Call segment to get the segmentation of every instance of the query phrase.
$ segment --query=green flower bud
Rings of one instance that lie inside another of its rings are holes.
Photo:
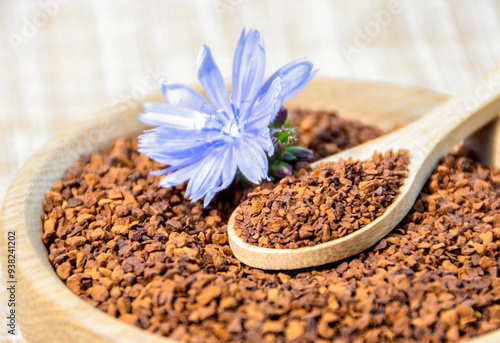
[[[279,179],[292,175],[293,171],[293,169],[288,163],[284,162],[280,162],[276,163],[272,163],[270,167],[272,175]]]
[[[311,150],[301,147],[297,146],[293,146],[287,148],[286,152],[291,154],[295,156],[297,161],[302,161],[311,162],[313,159],[313,153]]]
[[[288,112],[287,108],[283,106],[282,106],[276,115],[275,119],[273,121],[270,125],[271,128],[280,128],[285,125],[286,121],[287,123]]]

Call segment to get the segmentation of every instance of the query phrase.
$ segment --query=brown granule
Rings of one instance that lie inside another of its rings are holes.
[[[331,112],[322,110],[316,111],[311,111],[303,109],[294,109],[289,112],[289,117],[292,123],[297,123],[298,141],[298,145],[307,147],[313,150],[317,159],[321,159],[380,136],[383,132],[377,128],[364,124],[359,121],[342,118],[335,112]]]
[[[304,342],[452,342],[483,334],[500,327],[500,278],[498,274],[500,255],[500,171],[480,164],[467,157],[448,156],[443,159],[418,198],[413,210],[399,227],[375,247],[346,260],[318,268],[287,272],[267,272],[245,266],[233,257],[228,245],[225,224],[241,195],[230,193],[223,194],[206,210],[199,202],[191,204],[183,198],[185,187],[158,189],[159,178],[148,173],[161,167],[135,152],[135,142],[121,138],[104,155],[94,155],[73,166],[62,180],[56,183],[44,202],[44,241],[48,247],[50,261],[59,276],[75,294],[104,312],[148,331],[191,342],[235,341]]]
[[[296,249],[320,244],[343,237],[369,224],[382,215],[399,194],[408,170],[409,153],[406,149],[396,152],[374,153],[370,160],[361,161],[350,158],[346,160],[342,159],[333,163],[321,163],[309,173],[303,169],[296,175],[284,178],[274,188],[258,187],[248,195],[248,199],[241,204],[235,217],[235,232],[247,243],[263,247]]]

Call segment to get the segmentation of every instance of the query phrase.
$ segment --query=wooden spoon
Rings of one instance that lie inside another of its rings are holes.
[[[315,162],[313,167],[321,162],[334,162],[341,158],[349,158],[364,160],[369,159],[375,151],[383,152],[390,150],[406,149],[410,151],[409,174],[400,190],[400,194],[383,215],[368,225],[344,237],[314,246],[295,249],[285,249],[265,248],[245,243],[236,233],[234,227],[234,217],[239,211],[239,207],[234,211],[229,221],[228,232],[230,246],[235,256],[244,263],[250,266],[263,269],[278,270],[296,269],[321,265],[343,259],[359,253],[373,245],[390,233],[411,209],[420,191],[441,158],[450,151],[452,147],[497,117],[500,110],[500,64],[487,74],[481,77],[473,84],[422,118],[398,130],[361,145]]]

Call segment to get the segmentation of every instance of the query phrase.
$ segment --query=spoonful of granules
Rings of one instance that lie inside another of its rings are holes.
[[[466,89],[420,119],[396,131],[356,147],[318,161],[311,172],[302,171],[296,175],[284,179],[273,189],[259,188],[233,212],[228,225],[228,236],[232,252],[241,261],[252,267],[277,270],[302,268],[316,266],[343,259],[358,253],[375,244],[392,230],[412,208],[419,193],[440,159],[457,144],[497,117],[500,109],[500,65]]]
[[[409,152],[405,150],[395,152],[389,151],[384,154],[376,152],[371,159],[363,161],[350,159],[327,163],[321,163],[309,173],[303,169],[297,174],[282,179],[274,189],[258,188],[239,206],[240,212],[235,216],[234,226],[236,233],[247,243],[263,247],[293,249],[313,246],[343,237],[369,224],[382,215],[399,194],[408,170]]]

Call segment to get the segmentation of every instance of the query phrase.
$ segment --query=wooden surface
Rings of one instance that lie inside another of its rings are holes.
[[[375,151],[382,152],[403,149],[410,151],[410,163],[408,167],[408,174],[397,198],[387,209],[383,215],[368,225],[344,237],[314,246],[295,249],[278,249],[261,247],[244,242],[237,234],[235,228],[235,215],[242,213],[237,208],[229,220],[228,230],[229,242],[234,255],[247,265],[257,268],[275,270],[297,269],[317,266],[341,260],[361,252],[374,245],[393,230],[412,208],[415,201],[428,178],[435,168],[439,160],[457,144],[488,124],[496,129],[497,136],[483,136],[482,145],[491,147],[489,159],[492,163],[500,162],[500,127],[495,120],[500,112],[500,65],[499,65],[458,94],[416,121],[382,137],[316,162],[313,166],[323,162],[332,162],[350,157],[360,160],[369,160]],[[372,106],[371,112],[383,112],[379,108]],[[472,146],[476,150],[481,150],[480,146]],[[351,101],[356,103],[356,97]]]
[[[121,135],[136,134],[142,128],[136,118],[141,109],[138,105],[132,108],[119,106],[102,111],[93,120],[75,127],[53,139],[30,159],[18,173],[8,192],[0,220],[5,229],[16,231],[19,255],[17,263],[18,291],[18,319],[25,342],[47,343],[58,342],[168,342],[165,338],[148,333],[124,323],[92,307],[71,292],[56,275],[48,261],[46,250],[41,240],[42,230],[40,217],[44,195],[76,159],[80,150],[98,151]],[[319,78],[315,80],[294,99],[293,105],[301,104],[307,106],[312,103],[321,108],[335,108],[352,118],[360,118],[367,122],[376,122],[388,130],[392,127],[397,114],[398,124],[415,120],[446,99],[445,96],[420,89],[346,81],[331,81]],[[407,102],[388,102],[396,98],[405,98]],[[5,242],[1,247],[1,258],[5,258]],[[499,334],[488,339],[498,339]],[[158,95],[147,100],[159,99]],[[364,100],[358,101],[361,93]]]

